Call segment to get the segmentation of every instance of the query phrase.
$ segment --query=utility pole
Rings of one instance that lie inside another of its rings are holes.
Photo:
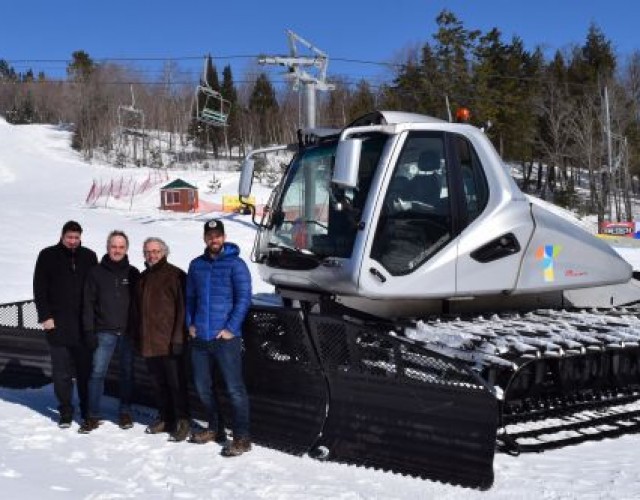
[[[326,82],[326,75],[329,59],[328,55],[309,42],[290,30],[286,30],[290,49],[290,56],[263,56],[258,59],[259,64],[268,64],[285,66],[288,70],[284,77],[293,81],[293,89],[299,91],[300,84],[305,90],[305,128],[314,128],[316,124],[317,113],[316,98],[316,91],[330,91],[335,89],[335,85]],[[313,56],[299,56],[296,42],[300,43],[312,52]],[[307,72],[304,68],[313,68],[317,70],[315,76]]]
[[[613,171],[612,164],[613,160],[611,127],[608,92],[608,88],[606,85],[604,89],[605,107],[605,113],[607,142],[608,170],[608,176],[609,188],[606,193],[607,195],[607,209],[609,212],[609,221],[613,221],[613,211],[612,207],[613,199],[612,193],[614,184],[613,179]]]

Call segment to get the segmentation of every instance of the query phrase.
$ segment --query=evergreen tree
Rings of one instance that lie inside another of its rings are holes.
[[[523,168],[523,190],[527,190],[527,183],[532,172],[534,161],[540,158],[540,153],[536,139],[537,130],[539,125],[539,119],[534,111],[535,103],[543,91],[543,82],[545,67],[545,62],[543,53],[540,47],[537,47],[533,53],[525,58],[523,71],[528,83],[526,87],[527,96],[523,103],[522,115],[524,132],[521,141],[521,146],[522,150],[518,159],[522,162]],[[515,160],[517,157],[518,151],[514,155]]]
[[[268,77],[265,73],[261,73],[257,78],[249,102],[249,109],[258,113],[262,113],[268,110],[278,110],[278,106],[275,91]]]
[[[9,121],[9,114],[15,110],[16,100],[18,96],[18,88],[14,85],[2,85],[9,83],[15,83],[18,78],[14,68],[9,65],[6,60],[0,58],[0,114],[5,115]]]
[[[202,82],[207,84],[210,88],[216,91],[220,91],[220,87],[218,75],[217,70],[210,55],[208,55],[206,61],[206,69],[205,74],[206,78],[206,82]]]
[[[428,105],[423,105],[426,95],[426,88],[425,81],[428,75],[421,66],[418,55],[414,53],[410,53],[400,68],[391,85],[384,87],[382,91],[383,107],[396,110],[417,112],[434,113],[428,109]],[[427,43],[424,50],[431,51]]]
[[[637,50],[632,53],[624,69],[624,85],[628,95],[629,103],[628,107],[633,115],[632,123],[625,129],[625,134],[629,139],[629,151],[631,170],[634,175],[640,174],[640,50]]]
[[[26,83],[33,82],[34,80],[34,74],[32,69],[30,69],[22,75],[22,82]]]
[[[77,104],[73,119],[75,126],[71,144],[74,149],[84,152],[86,158],[90,158],[93,154],[93,150],[97,146],[101,119],[105,116],[108,109],[106,98],[99,93],[99,89],[90,86],[92,76],[96,73],[97,67],[86,51],[79,50],[72,53],[72,59],[67,68],[67,76],[75,85]]]
[[[467,30],[462,23],[451,11],[444,10],[435,18],[439,29],[434,36],[436,43],[434,52],[442,86],[442,100],[447,95],[453,108],[466,104],[467,96],[472,95],[473,91],[471,84],[471,54],[475,41],[481,33],[477,30]]]
[[[215,158],[218,158],[220,146],[224,144],[224,133],[219,126],[207,125],[205,128],[205,142],[212,145]],[[218,74],[216,67],[213,63],[212,57],[208,54],[206,61],[206,83],[213,91],[220,92],[220,86]],[[210,99],[209,106],[213,105],[216,106],[216,102]]]
[[[481,37],[475,50],[475,59],[473,81],[475,99],[471,108],[474,120],[492,124],[490,134],[493,138],[500,137],[502,131],[509,126],[501,121],[502,109],[507,98],[506,78],[510,76],[505,74],[508,55],[508,49],[501,39],[501,33],[496,27]]]
[[[265,73],[261,73],[256,80],[254,87],[249,100],[249,110],[257,117],[257,139],[260,146],[274,142],[276,141],[274,126],[279,108],[274,89],[268,77]]]
[[[35,122],[35,112],[31,92],[27,92],[25,96],[18,102],[14,103],[13,107],[7,112],[6,118],[9,123],[16,124],[29,124]]]
[[[363,79],[358,83],[355,91],[352,97],[349,112],[348,123],[367,113],[375,110],[375,98],[368,83]]]
[[[18,79],[15,71],[13,67],[8,64],[6,60],[0,58],[0,82],[14,82]]]
[[[502,155],[508,158],[521,158],[526,149],[526,142],[533,143],[533,132],[534,122],[531,110],[531,80],[535,77],[536,67],[529,53],[525,50],[521,39],[515,36],[510,43],[504,43],[500,38],[500,32],[494,28],[482,38],[476,50],[479,62],[474,78],[476,84],[475,88],[477,117],[482,124],[492,123],[488,132]]]
[[[70,79],[78,82],[87,80],[95,68],[95,64],[88,54],[83,50],[72,52],[72,60],[67,67],[67,74]]]
[[[382,108],[421,113],[446,119],[447,115],[444,85],[443,80],[433,48],[429,43],[425,43],[420,49],[418,53],[410,53],[401,67],[391,85],[382,87]]]
[[[593,85],[597,87],[601,87],[614,76],[617,62],[611,41],[609,41],[598,27],[592,23],[589,27],[585,43],[575,53],[569,69],[569,73],[573,83],[577,83],[583,85]]]
[[[415,109],[419,112],[424,112],[431,115],[444,118],[446,117],[446,105],[443,80],[442,76],[438,70],[438,62],[432,47],[428,43],[423,46],[421,53],[421,72],[423,93],[421,105]]]
[[[222,85],[220,91],[223,96],[233,104],[237,103],[237,92],[234,83],[231,67],[230,65],[226,65],[223,69],[223,80]]]
[[[230,65],[226,65],[223,69],[223,79],[220,91],[223,97],[230,102],[229,115],[225,132],[229,148],[240,146],[241,138],[240,125],[239,121],[241,115],[239,107],[238,97],[233,78],[232,70]]]
[[[553,59],[548,66],[547,71],[547,75],[553,79],[556,82],[560,84],[564,87],[566,87],[568,80],[568,69],[566,64],[565,59],[559,49],[555,54]]]

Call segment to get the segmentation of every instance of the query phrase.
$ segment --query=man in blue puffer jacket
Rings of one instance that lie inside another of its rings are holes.
[[[242,373],[242,325],[251,303],[251,277],[246,264],[239,256],[239,248],[236,244],[227,242],[223,222],[214,218],[204,224],[204,239],[206,247],[204,254],[192,260],[188,270],[186,288],[186,324],[189,330],[193,376],[196,389],[208,415],[208,429],[192,437],[192,441],[202,443],[220,439],[216,432],[218,425],[218,412],[214,390],[213,374],[214,368],[218,368],[223,377],[233,409],[233,442],[222,450],[223,456],[237,456],[251,449],[249,426],[249,403]]]

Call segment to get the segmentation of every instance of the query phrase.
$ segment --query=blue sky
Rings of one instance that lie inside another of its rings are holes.
[[[465,0],[352,0],[308,2],[284,0],[153,0],[112,0],[99,2],[88,0],[13,0],[5,2],[11,7],[3,7],[0,34],[0,58],[8,60],[18,71],[24,71],[26,66],[52,74],[64,75],[64,63],[38,62],[34,60],[68,59],[74,50],[84,49],[94,58],[154,58],[199,56],[208,53],[213,54],[219,67],[231,63],[235,77],[238,81],[255,59],[238,57],[260,54],[286,54],[288,50],[284,29],[291,29],[329,54],[330,58],[329,74],[346,75],[354,79],[365,77],[375,82],[386,75],[384,67],[338,60],[392,61],[408,47],[430,41],[436,27],[435,18],[442,9],[447,8],[455,13],[467,28],[487,31],[493,27],[500,28],[506,40],[518,34],[530,49],[542,44],[548,54],[570,45],[583,43],[590,23],[595,22],[613,43],[622,60],[640,47],[637,26],[640,15],[640,2],[636,0]],[[196,72],[201,66],[201,60],[179,60],[180,67]],[[267,68],[275,80],[279,69]]]

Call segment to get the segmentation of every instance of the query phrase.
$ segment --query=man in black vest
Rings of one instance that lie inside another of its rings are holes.
[[[80,410],[82,419],[88,417],[88,382],[92,359],[92,349],[83,342],[82,333],[82,303],[84,282],[90,268],[97,264],[97,257],[93,251],[81,246],[82,227],[76,221],[69,221],[64,224],[59,243],[41,250],[36,263],[33,280],[33,288],[38,320],[44,329],[51,355],[53,386],[58,403],[60,428],[69,428],[73,418],[73,378],[75,373]]]

